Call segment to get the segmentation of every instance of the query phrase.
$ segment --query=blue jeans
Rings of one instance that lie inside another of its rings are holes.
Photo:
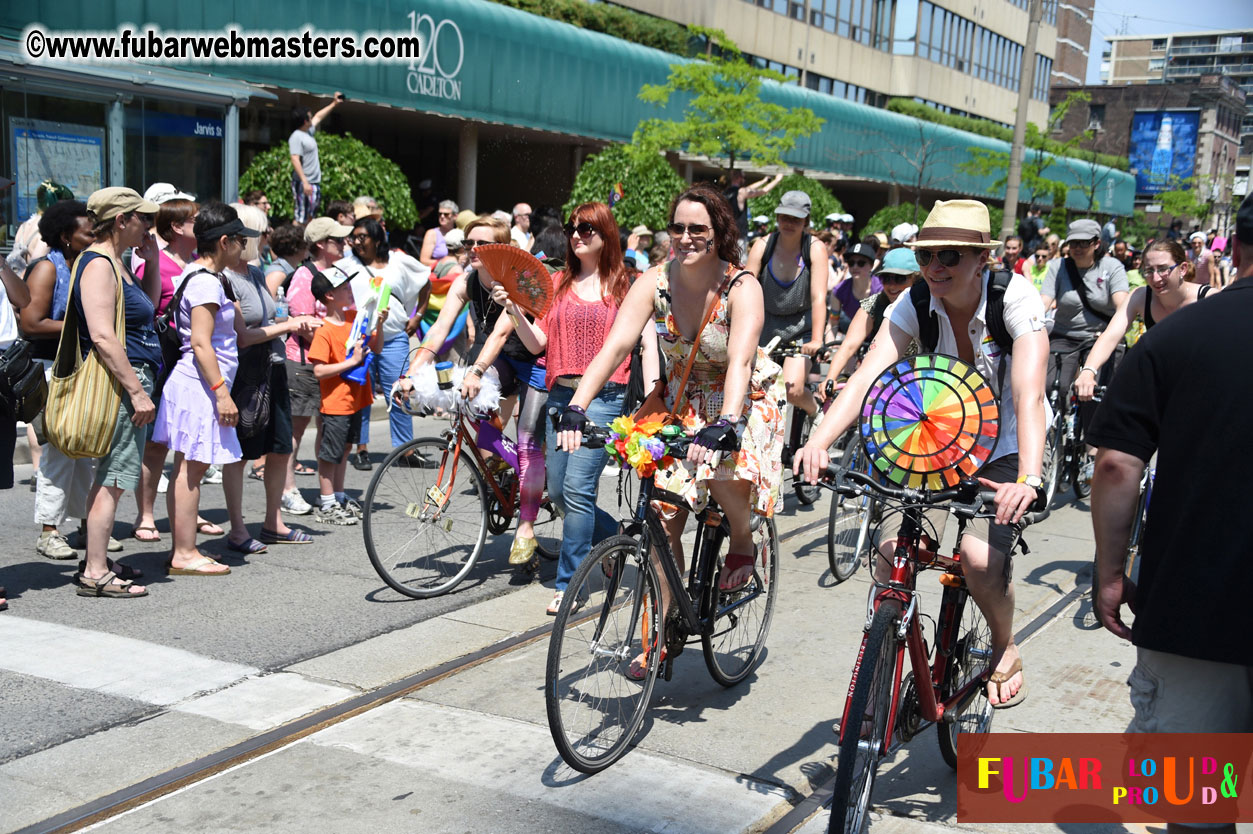
[[[409,336],[402,332],[385,340],[381,352],[372,360],[370,374],[375,395],[389,396],[391,388],[406,370],[409,356]],[[412,417],[399,408],[393,408],[389,413],[389,424],[393,449],[413,440],[413,426]],[[368,445],[369,437],[370,408],[366,407],[363,417],[359,443]]]
[[[547,449],[546,460],[548,495],[550,500],[564,515],[563,535],[555,587],[557,591],[564,591],[574,573],[594,545],[617,532],[617,524],[611,515],[597,506],[597,494],[600,476],[607,462],[607,456],[603,449],[591,449],[584,447],[571,454],[558,450],[555,431],[550,420],[545,420]],[[622,413],[626,385],[609,383],[587,408],[587,416],[596,425],[606,427]],[[564,409],[574,395],[574,389],[555,384],[549,393],[548,406]]]

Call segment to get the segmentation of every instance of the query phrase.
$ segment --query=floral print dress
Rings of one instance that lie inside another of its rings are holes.
[[[708,503],[707,480],[745,480],[751,484],[750,507],[759,514],[771,517],[780,501],[782,477],[782,450],[784,443],[784,422],[780,403],[785,397],[780,366],[758,347],[748,390],[748,421],[737,454],[724,456],[716,468],[705,464],[696,465],[679,459],[670,466],[656,471],[655,486],[681,496],[697,512]],[[730,331],[728,293],[737,270],[729,266],[708,325],[702,330],[697,354],[678,413],[687,434],[694,434],[723,414],[723,388],[728,366],[728,340]],[[693,344],[683,339],[671,310],[669,264],[658,271],[654,307],[659,344],[668,366],[667,405],[673,408],[678,385]]]

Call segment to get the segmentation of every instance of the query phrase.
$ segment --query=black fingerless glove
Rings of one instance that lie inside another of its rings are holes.
[[[710,449],[725,452],[734,452],[740,449],[740,437],[743,421],[733,422],[724,417],[708,425],[698,433],[693,442],[697,445]]]
[[[584,408],[574,405],[569,405],[563,412],[560,419],[558,427],[558,432],[571,431],[585,433],[590,421],[588,419]]]

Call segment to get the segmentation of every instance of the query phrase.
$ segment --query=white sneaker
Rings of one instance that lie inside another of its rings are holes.
[[[210,465],[206,471],[202,479],[202,483],[211,484],[221,484],[223,479],[220,468],[214,465]]]
[[[36,552],[40,555],[50,559],[59,560],[68,560],[76,557],[78,553],[69,545],[65,536],[56,530],[41,532],[36,545]]]
[[[309,503],[304,500],[299,490],[294,487],[291,491],[283,493],[281,497],[281,509],[285,512],[294,515],[305,515],[310,513],[313,508]]]
[[[169,483],[168,478],[165,474],[162,474],[157,485],[157,492],[160,494],[164,494],[167,492]]]

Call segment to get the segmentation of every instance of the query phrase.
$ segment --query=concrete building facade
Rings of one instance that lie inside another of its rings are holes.
[[[1051,79],[1051,86],[1080,86],[1085,85],[1095,0],[1061,0],[1058,5],[1056,46]]]

